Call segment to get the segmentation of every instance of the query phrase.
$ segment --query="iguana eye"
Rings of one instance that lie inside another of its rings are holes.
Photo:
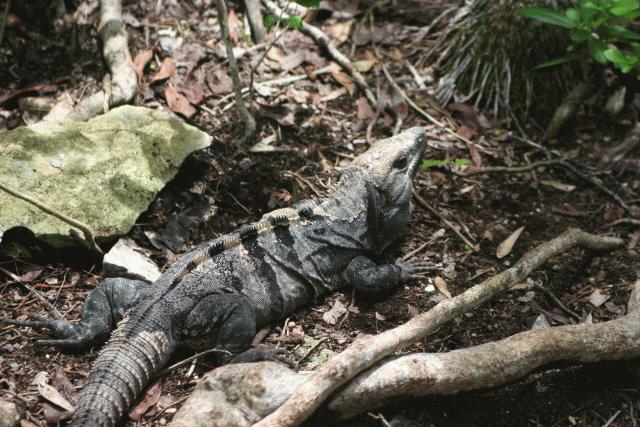
[[[407,166],[407,156],[402,156],[394,161],[393,166],[396,170],[397,169],[401,170],[406,168]]]

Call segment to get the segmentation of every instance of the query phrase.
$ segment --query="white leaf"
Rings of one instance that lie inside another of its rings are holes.
[[[347,312],[347,307],[342,303],[337,299],[331,309],[323,314],[323,320],[327,323],[332,325],[336,324],[339,318]]]
[[[75,409],[73,405],[69,402],[54,388],[46,383],[43,377],[38,379],[37,386],[39,394],[46,400],[67,411],[74,411]]]
[[[497,249],[496,255],[500,259],[508,255],[517,241],[525,227],[521,227],[515,231],[500,244]]]

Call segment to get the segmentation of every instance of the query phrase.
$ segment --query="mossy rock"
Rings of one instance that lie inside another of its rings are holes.
[[[137,218],[148,206],[161,188],[176,175],[183,160],[192,152],[209,146],[212,137],[175,117],[163,112],[142,107],[122,106],[84,123],[67,120],[56,122],[41,122],[31,126],[18,128],[0,135],[0,183],[40,201],[49,207],[89,226],[98,241],[110,240],[129,231]],[[0,191],[0,238],[5,231],[16,226],[24,226],[55,248],[75,244],[69,235],[69,225],[22,200]]]

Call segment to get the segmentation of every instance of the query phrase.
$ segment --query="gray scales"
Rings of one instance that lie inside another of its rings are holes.
[[[215,348],[225,351],[222,362],[246,362],[279,358],[259,348],[249,348],[256,331],[287,316],[295,310],[341,287],[350,285],[360,292],[374,293],[394,290],[399,284],[418,278],[418,273],[429,270],[429,263],[421,262],[377,265],[373,260],[399,236],[409,222],[412,181],[427,143],[424,128],[414,127],[390,138],[376,142],[345,169],[333,193],[324,200],[302,202],[267,214],[258,222],[241,228],[235,232],[196,247],[174,264],[152,285],[129,279],[115,278],[103,280],[88,296],[79,324],[41,318],[25,321],[5,319],[9,323],[24,326],[48,328],[57,339],[37,340],[37,344],[73,349],[86,348],[108,341],[99,354],[80,393],[70,426],[113,426],[117,424],[149,382],[164,366],[178,345],[184,345],[200,350]]]

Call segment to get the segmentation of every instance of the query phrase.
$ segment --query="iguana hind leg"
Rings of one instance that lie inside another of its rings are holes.
[[[80,323],[76,324],[60,319],[49,319],[39,316],[31,315],[32,320],[20,321],[22,320],[5,319],[4,322],[16,325],[49,329],[55,339],[43,339],[35,341],[36,345],[54,346],[73,349],[87,348],[93,345],[103,343],[108,337],[111,330],[119,320],[121,320],[125,312],[139,301],[141,293],[148,288],[146,283],[142,281],[120,278],[109,278],[104,280],[94,289],[90,293],[84,305]]]
[[[250,348],[257,329],[254,310],[250,300],[246,296],[236,293],[211,295],[204,298],[197,304],[188,316],[183,327],[182,342],[191,347],[198,348],[213,347],[221,351],[220,355],[216,358],[219,363],[244,363],[268,360],[291,364],[289,360],[277,354],[272,353],[262,346]]]

